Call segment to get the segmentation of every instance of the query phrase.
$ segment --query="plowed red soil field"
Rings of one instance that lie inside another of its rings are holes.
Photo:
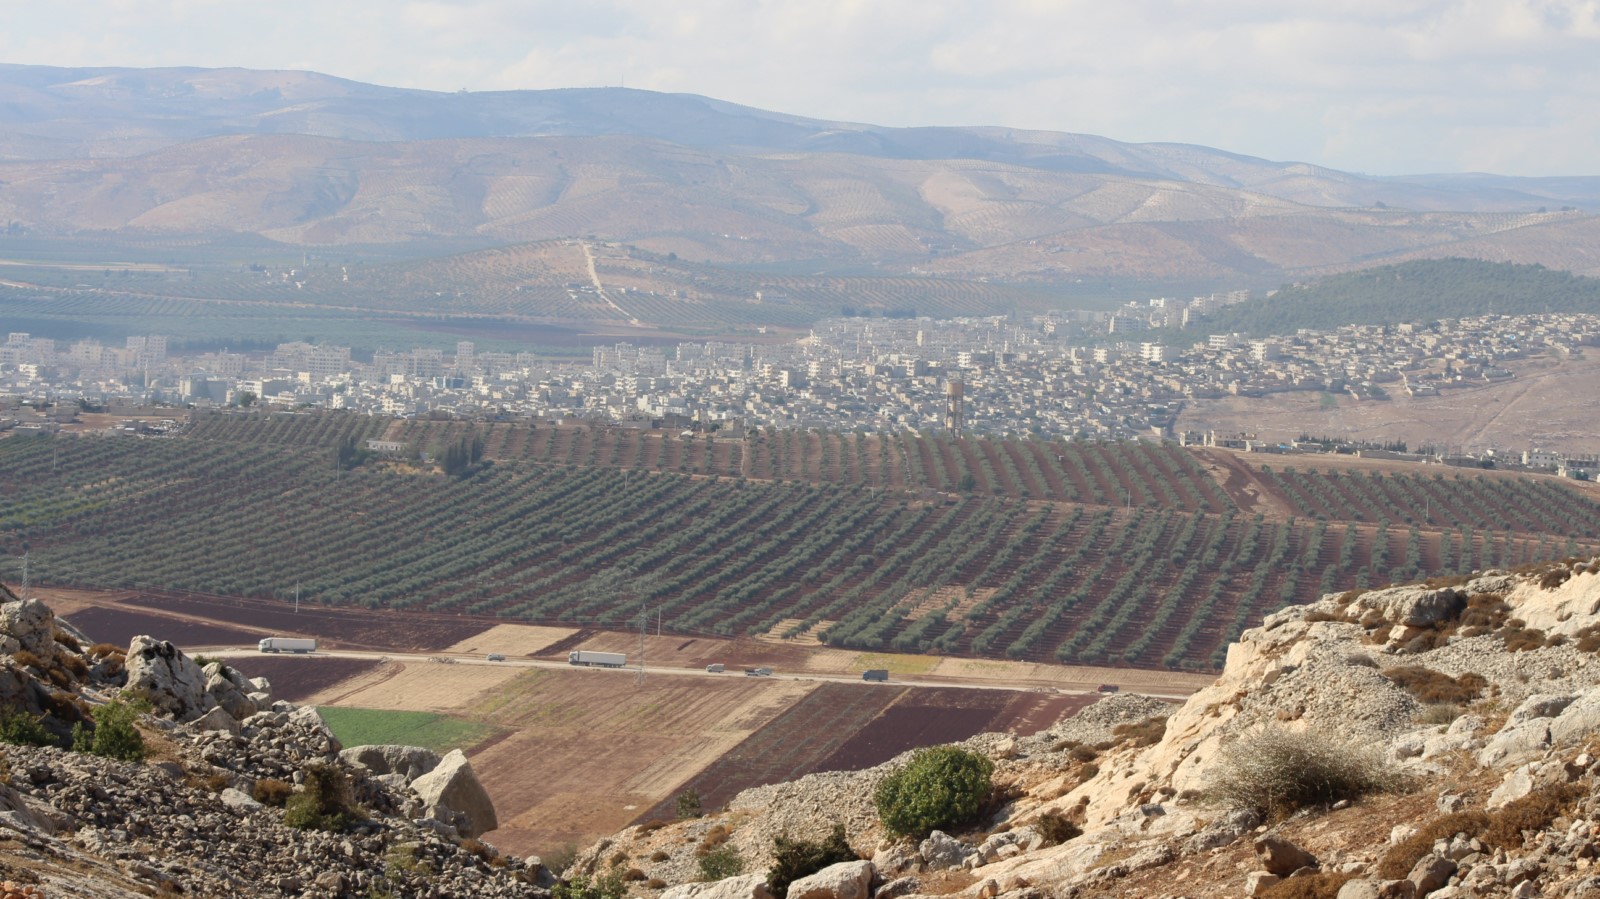
[[[148,635],[171,642],[184,649],[196,646],[239,645],[254,644],[260,636],[251,631],[203,620],[163,616],[126,608],[101,606],[86,608],[63,617],[95,642],[111,643],[126,648],[135,635]]]
[[[1033,734],[1076,712],[1099,697],[949,688],[925,688],[825,683],[698,773],[683,787],[696,789],[707,807],[720,807],[740,791],[751,787],[791,780],[816,771],[862,769],[882,763],[909,749],[961,740],[979,733],[1012,731],[1021,734]],[[675,799],[664,799],[635,820],[639,821],[673,817]]]
[[[376,669],[384,663],[374,659],[351,659],[347,658],[262,655],[264,656],[228,659],[228,663],[247,677],[265,677],[272,683],[274,698],[298,703],[333,685]]]
[[[140,596],[125,601],[128,605],[230,623],[258,632],[316,637],[329,647],[427,652],[440,651],[500,622],[496,621],[388,610],[378,613],[357,609],[332,609],[302,606],[298,612],[288,604],[234,600],[202,596],[165,594]]]

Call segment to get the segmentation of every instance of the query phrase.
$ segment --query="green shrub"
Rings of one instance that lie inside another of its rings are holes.
[[[774,863],[767,876],[767,886],[775,899],[787,899],[788,886],[796,880],[808,876],[834,864],[857,860],[858,856],[847,843],[843,824],[836,823],[826,841],[816,842],[790,838],[785,834],[774,838]]]
[[[579,849],[575,843],[567,842],[553,851],[540,857],[541,862],[555,877],[560,877],[577,860]]]
[[[952,746],[941,746],[917,750],[907,764],[881,781],[874,797],[880,820],[890,833],[921,838],[935,829],[948,829],[971,820],[977,813],[991,785],[994,763],[980,754]]]
[[[1253,810],[1271,819],[1281,819],[1303,808],[1322,806],[1400,787],[1401,780],[1373,749],[1353,742],[1336,739],[1325,734],[1295,733],[1276,728],[1265,731],[1252,738],[1231,744],[1222,751],[1209,786],[1210,798],[1230,807]]]
[[[745,866],[745,861],[736,847],[725,845],[700,856],[698,863],[702,881],[717,881],[742,874]]]
[[[585,876],[576,880],[557,883],[551,890],[552,899],[620,899],[628,893],[622,870],[614,868],[604,874]]]
[[[139,713],[139,707],[118,698],[92,710],[91,714],[94,724],[92,730],[84,727],[82,723],[74,725],[72,736],[73,750],[129,762],[143,761],[148,752],[144,739],[134,725]]]
[[[703,809],[701,797],[697,790],[690,788],[680,793],[676,799],[676,814],[678,818],[697,818],[703,816]]]
[[[335,766],[315,762],[306,768],[300,790],[289,797],[285,803],[284,825],[299,829],[340,832],[363,817],[353,801],[351,787],[348,776]]]
[[[58,745],[59,740],[42,725],[42,717],[36,717],[21,710],[7,710],[0,713],[0,742],[18,745],[41,746]]]

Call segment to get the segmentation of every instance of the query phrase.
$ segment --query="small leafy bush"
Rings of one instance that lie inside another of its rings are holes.
[[[940,746],[917,750],[905,766],[891,773],[880,782],[874,797],[880,820],[890,833],[921,838],[935,829],[947,829],[970,821],[978,812],[990,788],[994,764],[983,755],[953,746]]]
[[[1080,827],[1064,815],[1057,811],[1052,810],[1042,813],[1034,826],[1049,846],[1064,843],[1081,835],[1082,831]]]
[[[1252,810],[1270,819],[1279,820],[1301,809],[1325,805],[1399,788],[1403,782],[1372,748],[1320,734],[1304,734],[1273,728],[1223,749],[1207,791],[1212,799],[1230,807]]]
[[[826,841],[816,842],[790,838],[785,834],[774,838],[774,863],[767,876],[767,886],[775,899],[787,899],[788,886],[793,882],[835,864],[857,860],[858,856],[846,841],[844,826],[836,823]]]
[[[353,801],[351,786],[348,776],[335,766],[321,763],[314,763],[306,768],[301,789],[285,801],[284,824],[298,829],[341,832],[363,817]]]
[[[717,881],[743,874],[745,866],[744,859],[736,847],[724,845],[700,857],[698,863],[702,881]]]
[[[579,850],[576,844],[568,842],[562,845],[552,852],[541,857],[541,862],[550,872],[558,877],[571,867],[578,857]]]
[[[134,725],[140,712],[139,707],[120,698],[91,710],[94,725],[91,731],[81,723],[74,725],[72,736],[73,750],[129,762],[141,762],[149,752],[143,738]]]
[[[628,893],[623,871],[614,868],[603,874],[589,875],[574,880],[557,883],[551,890],[552,899],[621,899]]]
[[[59,740],[42,725],[42,718],[33,716],[21,709],[0,712],[0,742],[17,745],[40,746],[58,745]]]
[[[703,816],[703,809],[701,797],[697,790],[689,787],[676,797],[676,814],[678,818],[697,818]]]

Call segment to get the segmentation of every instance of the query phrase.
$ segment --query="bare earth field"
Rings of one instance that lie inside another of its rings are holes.
[[[359,659],[292,655],[264,655],[229,659],[228,664],[250,678],[265,677],[272,683],[274,697],[298,704],[308,702],[334,684],[365,677],[374,670],[392,664],[373,659]]]
[[[1593,426],[1600,408],[1600,357],[1558,360],[1542,359],[1520,362],[1515,379],[1486,386],[1449,389],[1435,397],[1410,397],[1397,385],[1388,385],[1391,400],[1357,402],[1347,394],[1339,395],[1337,405],[1325,406],[1324,394],[1302,390],[1258,398],[1234,397],[1187,403],[1175,426],[1180,430],[1254,433],[1263,439],[1290,440],[1302,434],[1380,441],[1403,440],[1412,448],[1428,444],[1467,449],[1496,447],[1516,451],[1535,447],[1575,454],[1600,454],[1600,431]]]
[[[515,655],[533,657],[546,651],[549,647],[574,635],[575,629],[512,624],[499,624],[442,649],[446,653],[474,654],[500,653],[509,656]]]
[[[501,827],[487,839],[513,853],[549,852],[567,843],[582,843],[627,825],[644,811],[679,792],[688,779],[815,688],[815,683],[723,676],[646,678],[641,684],[630,671],[574,670],[525,670],[512,680],[473,697],[461,707],[469,717],[514,729],[510,736],[474,753],[473,764],[497,806]]]
[[[372,709],[461,713],[481,694],[501,687],[516,676],[521,669],[505,666],[447,664],[439,662],[416,662],[391,660],[350,678],[335,682],[306,697],[304,701],[312,705],[331,705]]]
[[[637,821],[669,815],[677,793],[693,785],[712,806],[751,786],[785,780],[815,771],[872,766],[912,747],[953,740],[984,731],[1038,732],[1091,703],[1101,682],[1163,695],[1185,695],[1212,681],[1210,676],[860,652],[758,640],[648,635],[642,640],[647,669],[676,669],[638,678],[636,670],[532,667],[515,659],[563,662],[571,649],[624,652],[635,665],[642,645],[637,634],[500,624],[475,619],[385,611],[310,609],[213,597],[55,590],[38,592],[96,640],[123,643],[137,632],[174,640],[191,652],[250,646],[267,633],[316,636],[325,648],[429,655],[353,659],[321,652],[310,656],[229,655],[246,675],[268,677],[281,697],[313,705],[438,712],[490,725],[497,736],[468,751],[499,812],[501,827],[488,838],[511,853],[537,854],[588,841]],[[893,682],[873,685],[856,679],[867,668],[887,668]],[[745,677],[740,668],[770,665],[784,677]],[[487,652],[506,653],[510,663],[484,663]],[[704,672],[713,661],[727,665],[725,675]]]

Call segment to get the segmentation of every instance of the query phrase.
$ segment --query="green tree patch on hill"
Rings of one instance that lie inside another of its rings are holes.
[[[1300,328],[1327,330],[1350,324],[1378,325],[1490,314],[1529,314],[1551,312],[1600,313],[1600,280],[1530,265],[1452,258],[1409,262],[1334,276],[1309,285],[1286,286],[1270,298],[1255,299],[1223,309],[1205,320],[1204,328],[1215,333],[1238,332],[1260,335],[1289,334]]]

